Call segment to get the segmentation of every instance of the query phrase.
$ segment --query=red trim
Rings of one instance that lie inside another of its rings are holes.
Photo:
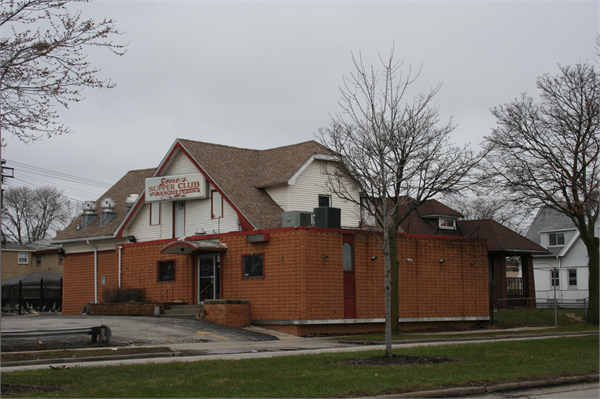
[[[241,263],[241,270],[242,280],[247,279],[264,279],[265,277],[265,253],[263,252],[255,252],[257,253],[251,252],[253,253],[245,253],[240,255]],[[247,256],[252,256],[254,255],[261,255],[262,257],[263,262],[262,267],[262,276],[258,277],[249,277],[251,276],[246,277],[244,274],[244,257]]]
[[[157,283],[173,283],[177,281],[177,260],[175,259],[161,259],[156,261],[156,279]],[[173,280],[165,281],[161,281],[160,278],[160,268],[159,263],[161,263],[162,262],[173,262]]]

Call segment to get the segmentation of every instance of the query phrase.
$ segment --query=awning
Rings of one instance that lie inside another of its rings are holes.
[[[168,244],[159,251],[164,254],[183,254],[187,255],[195,251],[202,252],[224,252],[228,249],[225,246],[217,242],[211,241],[175,241]]]

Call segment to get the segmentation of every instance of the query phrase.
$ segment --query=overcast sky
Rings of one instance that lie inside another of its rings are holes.
[[[26,145],[9,136],[2,155],[15,170],[15,179],[8,179],[8,184],[57,185],[73,200],[97,200],[106,189],[47,178],[25,165],[112,184],[130,170],[157,166],[176,137],[248,148],[264,149],[312,140],[319,128],[328,125],[331,114],[339,111],[339,86],[352,69],[351,52],[362,53],[365,64],[378,63],[378,53],[387,56],[394,42],[396,57],[405,61],[404,68],[423,69],[414,89],[424,91],[441,82],[442,86],[433,103],[439,105],[443,123],[451,117],[457,126],[453,138],[456,143],[477,146],[495,125],[489,109],[511,101],[524,92],[536,95],[535,78],[545,73],[558,74],[557,64],[567,65],[585,61],[594,62],[593,53],[599,18],[599,1],[575,2],[327,2],[200,2],[98,1],[88,4],[74,3],[72,9],[81,9],[83,16],[99,20],[105,17],[116,20],[123,35],[116,41],[129,42],[128,53],[120,58],[100,49],[90,53],[90,61],[103,70],[99,76],[112,79],[118,86],[110,90],[85,90],[86,100],[61,111],[62,119],[75,133]]]

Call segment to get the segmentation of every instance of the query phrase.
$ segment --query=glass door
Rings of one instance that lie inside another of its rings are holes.
[[[218,255],[203,255],[198,257],[198,303],[202,303],[205,299],[219,299],[219,272]]]

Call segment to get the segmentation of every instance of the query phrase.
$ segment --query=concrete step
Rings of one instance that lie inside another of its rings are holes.
[[[169,314],[199,314],[199,309],[168,309],[170,310],[165,310],[164,313]]]
[[[190,310],[199,311],[200,307],[200,305],[170,305],[170,310]]]
[[[191,315],[193,314],[162,314],[158,316],[160,317],[167,318],[188,319],[195,320],[199,319],[197,314]]]

